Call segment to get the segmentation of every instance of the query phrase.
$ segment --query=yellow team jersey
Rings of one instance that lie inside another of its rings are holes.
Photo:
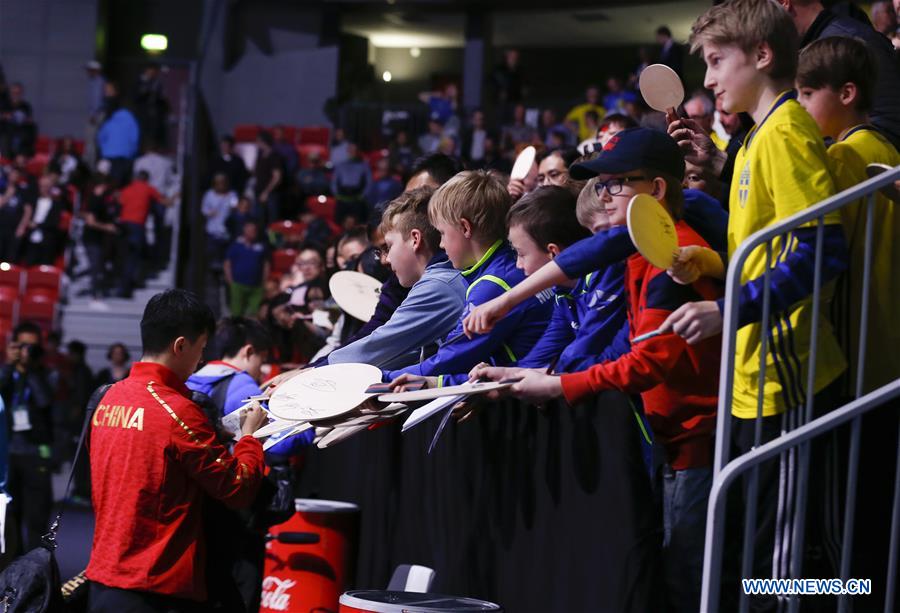
[[[781,94],[773,104],[764,120],[750,131],[737,155],[730,195],[731,206],[728,227],[728,252],[731,256],[740,244],[753,233],[795,214],[833,195],[835,190],[822,137],[814,121],[796,100],[793,90]],[[788,311],[771,314],[771,326],[764,326],[768,334],[762,414],[768,416],[805,405],[809,363],[812,315],[812,298],[808,297],[793,305]],[[752,323],[737,331],[733,413],[738,418],[756,418],[757,412],[762,323]],[[815,393],[836,379],[847,366],[831,326],[827,304],[820,307]],[[766,249],[762,244],[752,252],[744,265],[741,281],[746,283],[763,275],[766,267]],[[790,234],[772,241],[772,267],[781,262],[798,246],[797,238]],[[826,216],[825,223],[840,224],[840,214],[834,213]],[[823,288],[823,304],[830,293]]]
[[[710,138],[716,147],[721,151],[725,151],[728,145],[729,140],[725,140],[719,136],[720,135],[713,130],[710,134]]]
[[[900,314],[896,306],[900,290],[900,209],[877,191],[874,206],[871,282],[869,298],[867,345],[863,392],[869,392],[900,377]],[[861,201],[840,210],[850,253],[850,268],[839,280],[832,312],[838,338],[847,353],[850,363],[849,392],[855,392],[862,306],[862,290],[867,209],[865,202]],[[871,163],[883,163],[894,167],[900,165],[900,155],[893,145],[871,126],[861,125],[845,131],[827,151],[838,191],[843,191],[867,179],[866,166]]]
[[[601,121],[605,116],[606,112],[603,106],[587,103],[583,103],[573,108],[566,116],[565,121],[575,121],[578,125],[578,131],[579,141],[596,138],[596,134],[592,132],[585,119],[586,112],[595,111]]]

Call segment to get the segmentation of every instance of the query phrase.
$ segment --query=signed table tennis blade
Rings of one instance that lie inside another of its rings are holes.
[[[629,203],[627,211],[627,227],[632,241],[642,256],[657,268],[667,269],[672,266],[678,250],[678,240],[674,223],[670,214],[658,201],[648,194],[637,194]]]
[[[302,372],[277,387],[269,400],[269,411],[275,418],[298,421],[310,421],[334,418],[353,410],[373,395],[364,392],[368,386],[381,379],[382,373],[378,368],[367,364],[345,363],[328,365]]]
[[[896,203],[900,203],[900,191],[897,186],[897,182],[886,185],[879,190],[884,196]],[[894,170],[894,168],[886,164],[878,163],[869,163],[866,169],[868,177],[872,178],[881,174],[886,171]]]
[[[373,277],[354,271],[339,271],[332,276],[329,282],[329,287],[332,297],[342,310],[353,317],[364,322],[368,322],[374,314],[379,300],[382,283]]]
[[[522,150],[520,154],[517,157],[511,172],[510,175],[510,179],[515,179],[522,180],[527,176],[535,160],[536,154],[536,149],[532,146],[528,146]]]
[[[639,87],[641,94],[648,106],[657,111],[664,112],[679,107],[683,101],[685,94],[683,84],[675,71],[665,64],[652,64],[642,70],[639,79]]]
[[[417,391],[379,395],[378,400],[382,402],[407,402],[430,401],[441,397],[485,393],[494,390],[504,389],[513,385],[515,381],[510,382],[482,382],[466,383],[459,385],[425,389]]]

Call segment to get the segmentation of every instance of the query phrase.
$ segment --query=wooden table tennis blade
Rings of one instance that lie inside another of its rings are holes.
[[[685,94],[683,84],[675,71],[665,64],[652,64],[642,70],[639,79],[639,87],[641,94],[648,106],[660,112],[666,112],[670,109],[676,109],[683,102]]]
[[[527,176],[534,162],[536,155],[536,149],[532,146],[528,146],[523,149],[517,157],[510,174],[510,179],[515,179],[522,180]]]

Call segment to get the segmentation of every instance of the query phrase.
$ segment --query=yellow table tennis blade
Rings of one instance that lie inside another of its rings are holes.
[[[647,194],[638,194],[629,201],[627,212],[627,226],[632,241],[642,256],[657,268],[667,269],[672,266],[678,250],[678,241],[673,219],[666,209],[654,198]]]

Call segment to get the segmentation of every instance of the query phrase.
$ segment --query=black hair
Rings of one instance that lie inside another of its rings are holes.
[[[184,337],[193,343],[205,333],[211,338],[215,331],[215,318],[210,308],[193,293],[182,289],[169,289],[152,297],[145,308],[141,321],[141,338],[144,355],[161,355],[178,337]]]
[[[573,148],[560,148],[548,151],[543,151],[538,155],[536,159],[539,165],[545,158],[555,155],[561,158],[567,169],[581,156],[577,149]]]
[[[228,142],[229,144],[233,146],[235,144],[235,140],[233,136],[229,134],[226,134],[221,137],[220,141]]]
[[[13,340],[17,340],[20,335],[24,333],[29,333],[36,334],[39,338],[43,338],[42,330],[39,325],[31,321],[22,321],[13,329],[12,338]]]
[[[274,139],[270,131],[265,130],[261,130],[257,136],[258,139],[270,147],[274,145]]]
[[[139,180],[144,181],[148,181],[149,179],[149,174],[146,170],[141,170],[137,172],[136,177]]]
[[[78,340],[71,340],[67,345],[67,351],[69,355],[76,354],[84,358],[87,349],[86,344]]]
[[[663,35],[671,38],[672,36],[671,30],[666,26],[664,25],[657,28],[656,33],[658,35]]]
[[[112,356],[114,349],[119,348],[123,351],[125,358],[126,363],[131,360],[131,355],[126,345],[120,342],[117,342],[110,345],[107,352],[106,357],[108,361],[112,360]]]
[[[423,172],[427,172],[439,185],[446,183],[449,179],[459,173],[462,169],[458,161],[454,158],[441,153],[435,153],[415,159],[410,176],[411,177],[415,176]]]
[[[233,316],[221,319],[216,328],[215,335],[210,343],[211,347],[206,354],[212,359],[225,359],[236,356],[244,345],[251,345],[256,352],[269,351],[273,344],[271,336],[262,323],[257,320],[240,316]]]
[[[576,195],[570,190],[564,187],[550,185],[540,187],[525,195],[510,208],[507,218],[507,226],[520,225],[542,250],[546,250],[548,244],[554,243],[561,247],[566,247],[589,235],[588,231],[579,224],[576,214]]]

